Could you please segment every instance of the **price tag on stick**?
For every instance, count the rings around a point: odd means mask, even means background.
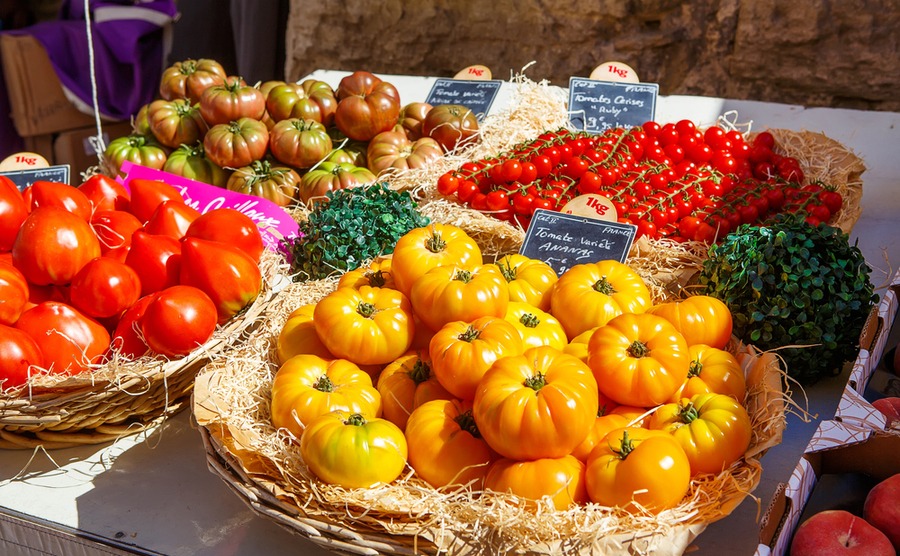
[[[562,213],[550,210],[538,209],[534,213],[519,253],[545,261],[560,275],[570,268],[578,264],[589,263],[605,260],[615,260],[625,263],[638,229],[633,225]]]
[[[636,84],[600,81],[571,77],[569,88],[569,119],[575,129],[592,133],[600,133],[614,127],[634,127],[655,119],[655,111],[658,94],[658,84],[644,83]]]

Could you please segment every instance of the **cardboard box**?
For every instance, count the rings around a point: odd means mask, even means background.
[[[843,480],[849,481],[858,476],[865,476],[871,485],[900,471],[900,435],[882,431],[868,430],[849,424],[836,421],[823,421],[807,447],[807,451],[798,463],[788,483],[779,486],[761,522],[760,543],[755,556],[783,556],[788,553],[793,533],[802,521],[814,512],[834,507],[839,498],[835,493]],[[865,493],[857,483],[852,490],[857,499],[864,498]],[[825,504],[810,505],[810,500],[814,498],[818,500],[825,500]],[[821,480],[827,475],[834,475],[833,480],[826,482]]]
[[[73,184],[80,181],[80,175],[89,168],[98,164],[98,155],[91,140],[97,135],[96,125],[62,132],[55,135],[53,142],[52,164],[70,164]],[[108,145],[111,140],[129,134],[132,129],[130,122],[118,122],[102,124],[104,145]]]
[[[94,122],[93,116],[80,112],[67,97],[50,61],[46,51],[37,39],[29,35],[19,35],[3,34],[0,38],[0,56],[11,108],[11,115],[18,135],[25,138],[33,136],[42,135],[89,126]]]
[[[854,363],[850,373],[849,386],[861,395],[865,393],[866,388],[885,351],[892,326],[898,312],[898,298],[900,298],[900,271],[894,277],[891,284],[883,294],[879,305],[873,310],[863,328],[860,339],[860,351],[857,359]]]

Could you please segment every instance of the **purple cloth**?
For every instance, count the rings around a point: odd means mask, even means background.
[[[91,0],[93,48],[99,112],[103,116],[117,120],[128,120],[142,106],[158,96],[160,78],[166,62],[167,47],[165,35],[177,13],[174,0]],[[84,17],[84,2],[77,0],[63,0],[58,20],[39,23],[28,28],[9,32],[13,34],[26,34],[34,36],[46,49],[51,62],[63,86],[82,103],[82,108],[93,114],[92,90],[88,41]],[[21,144],[10,119],[5,84],[0,92],[0,149]],[[4,157],[14,151],[0,155]]]

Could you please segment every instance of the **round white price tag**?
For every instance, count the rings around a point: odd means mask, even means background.
[[[617,211],[611,200],[604,196],[593,194],[584,194],[575,197],[563,206],[560,210],[561,213],[587,217],[602,220],[616,222],[618,217]]]
[[[483,65],[471,65],[459,71],[454,77],[454,79],[475,80],[492,80],[492,75],[491,70],[487,67]]]
[[[593,80],[636,83],[641,83],[634,69],[627,65],[621,62],[612,61],[608,61],[597,66],[591,73],[589,78]]]
[[[29,169],[44,168],[50,167],[48,161],[42,155],[32,152],[20,152],[11,155],[0,161],[0,171],[13,171]]]

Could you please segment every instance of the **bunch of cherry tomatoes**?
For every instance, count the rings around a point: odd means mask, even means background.
[[[440,194],[456,197],[461,203],[499,219],[526,227],[536,209],[559,210],[574,197],[584,194],[599,194],[611,200],[617,211],[617,221],[636,225],[638,236],[710,242],[736,229],[739,225],[758,223],[781,211],[801,213],[811,225],[829,221],[842,208],[843,198],[834,188],[817,182],[804,184],[805,176],[798,159],[778,154],[773,134],[763,131],[748,141],[742,133],[716,126],[701,130],[690,119],[671,123],[646,122],[640,127],[610,129],[598,135],[564,130],[548,131],[497,156],[468,162],[440,176],[436,185]]]

